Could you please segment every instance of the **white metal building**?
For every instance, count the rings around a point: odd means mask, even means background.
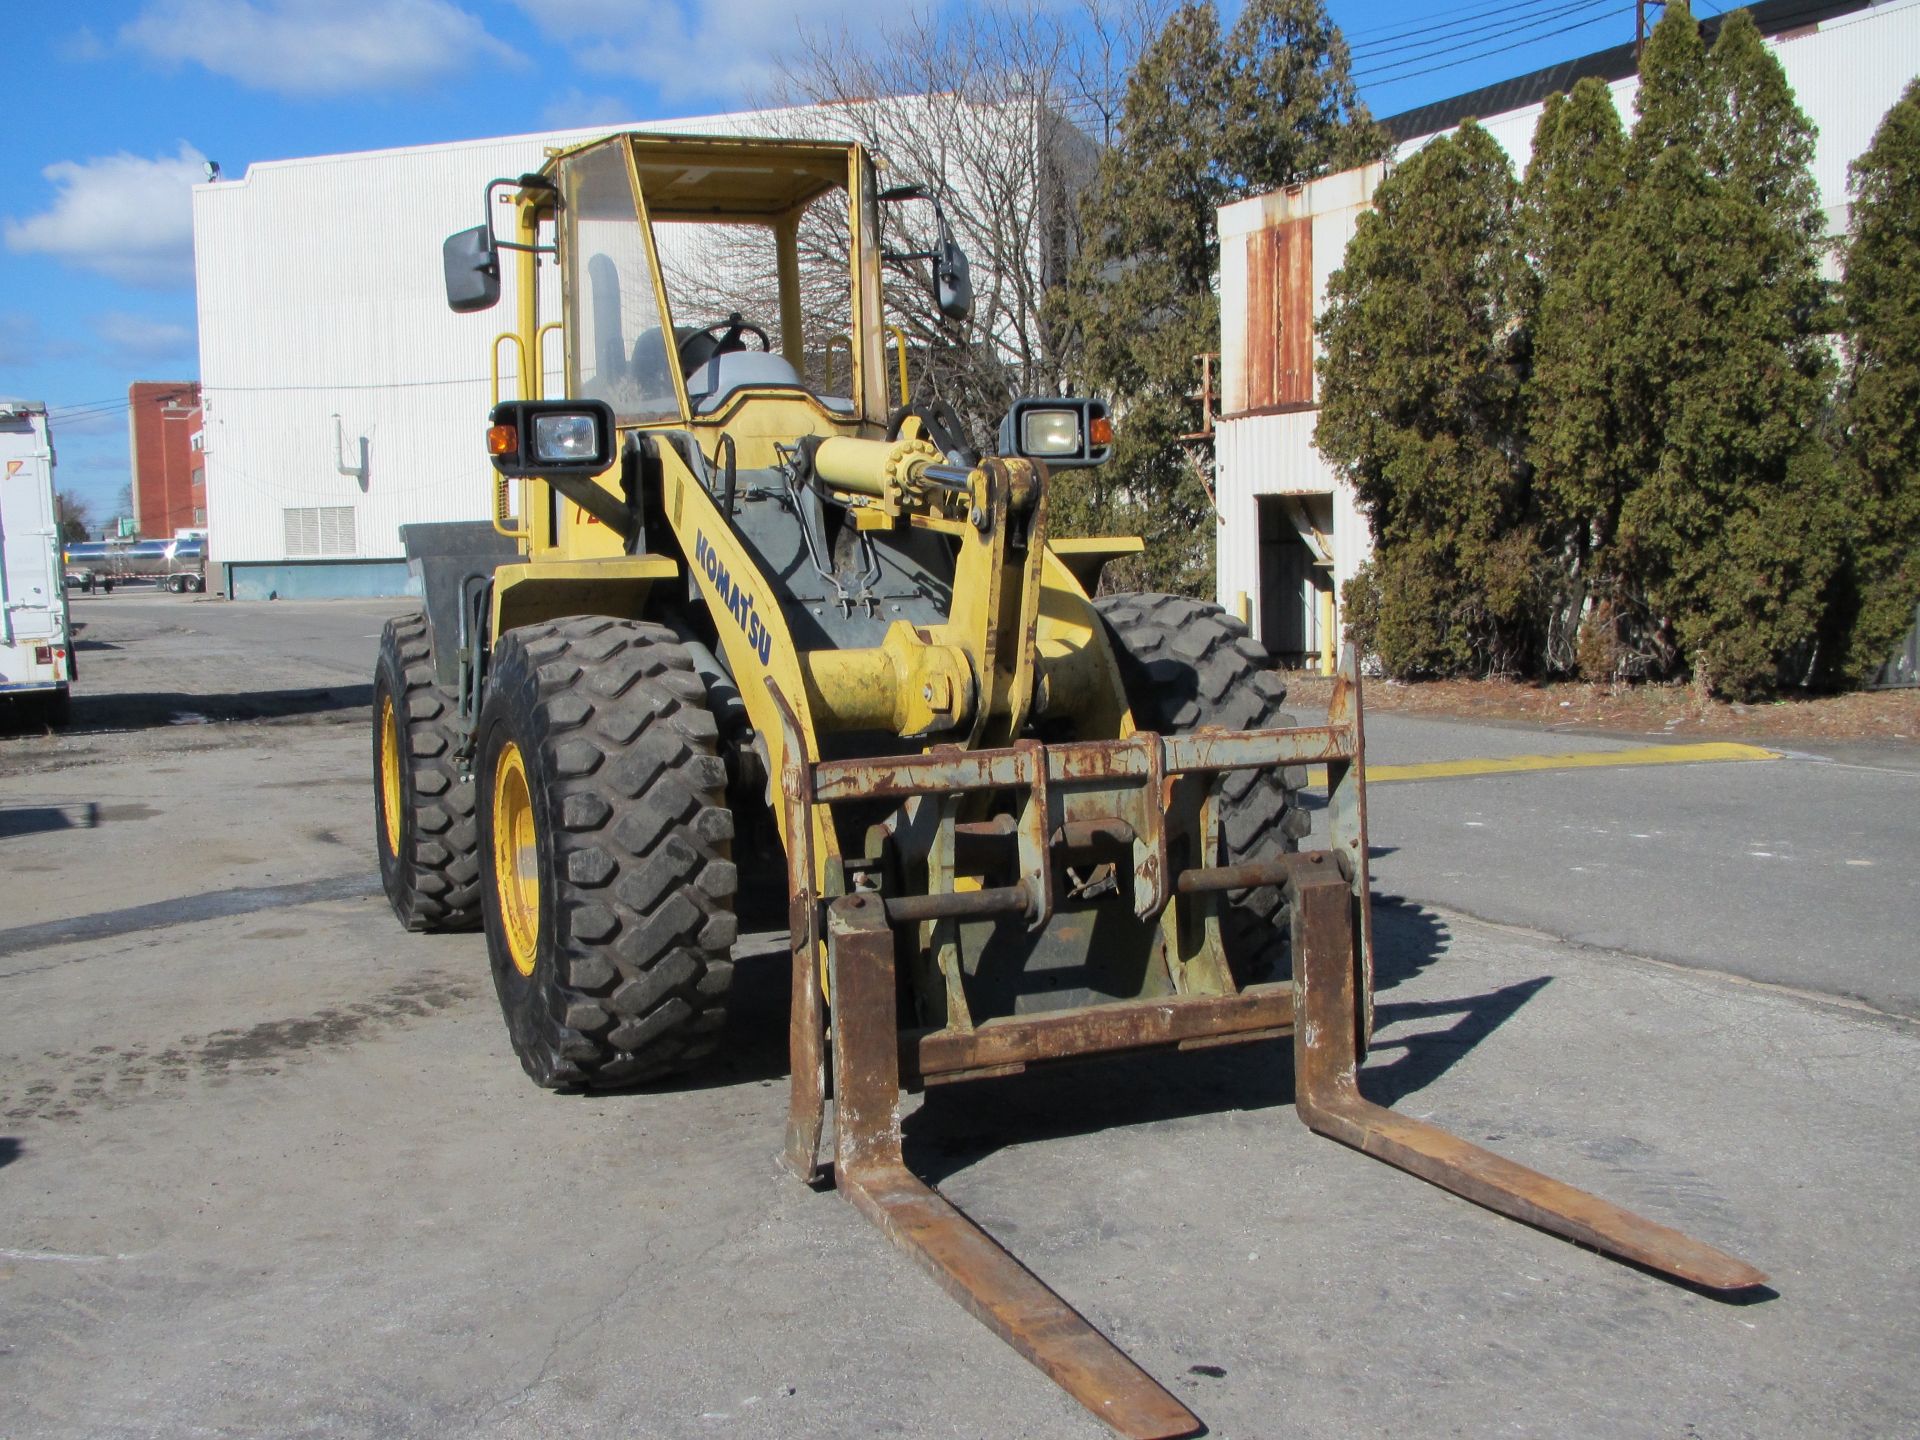
[[[518,266],[504,265],[501,309],[489,315],[455,316],[445,305],[440,246],[447,235],[480,222],[486,182],[538,169],[549,149],[583,142],[618,129],[859,139],[852,106],[810,106],[255,164],[243,178],[196,185],[193,202],[211,581],[236,598],[396,594],[407,588],[398,528],[407,523],[486,518],[493,474],[481,439],[490,398],[489,340],[511,317]],[[876,101],[890,107],[928,106],[924,129],[954,122],[955,98]],[[557,278],[545,267],[543,311],[558,314]],[[547,357],[549,377],[558,375],[557,341]],[[1039,146],[1038,134],[1008,140]],[[881,131],[902,123],[890,112]]]
[[[1391,160],[1221,208],[1222,414],[1216,427],[1218,507],[1217,582],[1220,604],[1246,617],[1269,650],[1286,662],[1328,667],[1338,643],[1338,590],[1371,554],[1371,534],[1350,490],[1312,443],[1317,414],[1312,326],[1358,222]],[[1883,116],[1920,70],[1920,0],[1763,0],[1750,9],[1781,62],[1801,108],[1819,129],[1813,169],[1832,235],[1845,234],[1849,216],[1847,166],[1866,150]],[[1399,159],[1474,116],[1524,169],[1545,99],[1590,75],[1607,80],[1624,121],[1631,126],[1638,76],[1630,43],[1386,119]]]

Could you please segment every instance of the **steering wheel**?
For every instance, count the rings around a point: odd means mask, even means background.
[[[771,353],[771,343],[766,331],[759,326],[746,322],[741,312],[733,312],[726,321],[714,323],[688,336],[679,344],[678,355],[684,372],[690,372],[717,355],[747,350],[742,337],[749,335],[758,338],[762,353]]]

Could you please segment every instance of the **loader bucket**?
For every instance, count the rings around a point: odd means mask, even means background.
[[[986,1325],[1120,1435],[1142,1439],[1198,1434],[1202,1422],[903,1162],[899,1107],[901,1087],[1015,1073],[1032,1064],[1093,1055],[1293,1038],[1296,1108],[1307,1126],[1485,1207],[1710,1291],[1735,1292],[1764,1284],[1762,1272],[1718,1250],[1363,1098],[1356,1075],[1371,1025],[1371,962],[1360,684],[1351,648],[1343,657],[1326,725],[1279,730],[1161,735],[864,760],[808,760],[802,731],[776,689],[787,732],[782,797],[787,809],[793,933],[792,1088],[784,1164],[806,1181],[817,1179],[827,1091],[828,1025],[818,960],[824,946],[830,1000],[835,1187]],[[898,1017],[897,956],[917,944],[929,921],[1008,914],[1039,930],[1054,920],[1055,870],[1093,835],[1131,851],[1136,912],[1151,924],[1174,899],[1272,885],[1287,891],[1292,977],[1284,982],[1172,993],[904,1031]],[[813,807],[940,796],[947,826],[962,795],[1019,797],[996,830],[1018,852],[1019,884],[894,895],[861,876],[847,895],[817,895],[810,842]],[[1237,865],[1215,865],[1204,837],[1174,835],[1172,786],[1184,776],[1209,783],[1232,769],[1322,763],[1329,769],[1323,849]],[[1090,794],[1111,800],[1107,821],[1086,819]]]

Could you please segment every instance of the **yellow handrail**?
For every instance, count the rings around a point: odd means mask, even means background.
[[[887,326],[887,330],[896,339],[900,397],[900,406],[905,407],[910,404],[910,390],[907,354],[907,336],[900,326]]]
[[[535,335],[535,351],[533,367],[528,374],[532,382],[532,387],[529,398],[544,399],[544,337],[550,332],[559,331],[563,328],[562,322],[554,321],[540,326]]]
[[[529,375],[526,349],[518,333],[502,332],[494,338],[491,353],[491,405],[496,406],[500,403],[501,379],[499,360],[501,341],[511,342],[516,352],[518,377],[523,396],[527,396]],[[490,518],[495,531],[503,537],[518,541],[530,538],[531,530],[524,526],[511,526],[507,523],[512,514],[507,477],[496,474],[494,478],[493,512]],[[533,378],[533,395],[537,396],[539,388],[538,375]]]
[[[824,342],[823,359],[823,389],[832,392],[832,356],[836,345],[844,345],[849,358],[849,388],[851,388],[854,358],[854,348],[851,336],[843,333],[828,336]]]
[[[499,360],[501,342],[510,342],[516,352],[517,374],[524,397],[525,398],[527,372],[525,347],[519,335],[513,332],[502,332],[494,337],[491,354],[491,392],[490,405],[498,406],[501,399],[501,373]]]

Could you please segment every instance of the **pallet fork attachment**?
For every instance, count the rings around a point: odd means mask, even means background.
[[[776,692],[788,729],[783,794],[789,821],[793,938],[792,1087],[785,1166],[810,1183],[818,1179],[829,1044],[818,959],[824,948],[831,1015],[835,1187],[972,1313],[1118,1434],[1140,1440],[1198,1434],[1204,1427],[1188,1409],[903,1163],[899,1106],[901,1084],[1014,1073],[1029,1063],[1170,1046],[1183,1047],[1293,1037],[1296,1109],[1309,1127],[1487,1208],[1710,1291],[1737,1292],[1764,1284],[1763,1273],[1719,1250],[1363,1098],[1356,1075],[1370,1025],[1371,969],[1358,680],[1348,652],[1326,727],[1157,737],[871,760],[809,762],[790,709]],[[1164,840],[1136,865],[1136,893],[1152,885],[1163,908],[1170,897],[1278,885],[1287,891],[1293,979],[1225,994],[1177,994],[995,1019],[938,1031],[902,1031],[897,1012],[896,947],[930,919],[994,913],[1034,915],[1051,887],[1028,870],[1020,886],[892,898],[866,889],[832,897],[815,894],[809,824],[813,806],[854,799],[1027,789],[1044,816],[1050,787],[1089,777],[1152,792],[1135,817],[1162,807],[1169,776],[1318,761],[1329,765],[1328,849],[1229,866],[1168,867]],[[1057,844],[1067,827],[1048,827]]]

